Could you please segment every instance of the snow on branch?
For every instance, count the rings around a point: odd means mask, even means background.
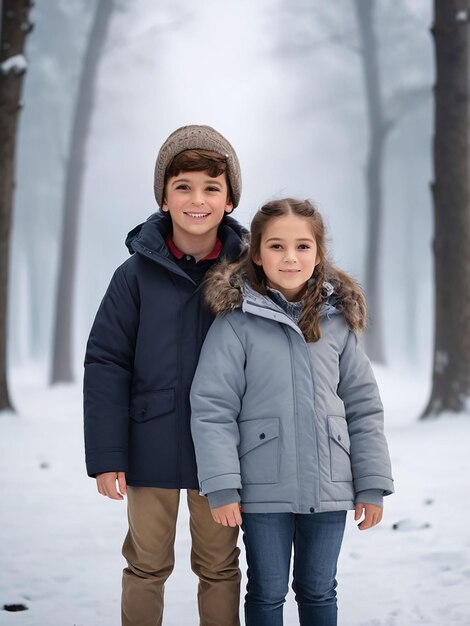
[[[12,72],[18,75],[26,72],[28,63],[24,55],[22,54],[18,54],[10,57],[0,64],[0,73],[4,74],[8,74]]]

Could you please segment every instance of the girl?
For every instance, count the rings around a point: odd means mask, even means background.
[[[219,267],[206,284],[206,299],[217,316],[207,335],[191,390],[192,424],[201,495],[207,495],[214,520],[228,527],[242,524],[248,568],[245,616],[247,626],[282,625],[292,546],[294,550],[293,585],[301,626],[332,626],[337,624],[336,569],[348,509],[354,509],[361,531],[381,522],[383,497],[393,492],[389,455],[383,431],[383,409],[369,361],[359,346],[356,332],[365,328],[366,314],[364,298],[355,281],[327,260],[324,223],[316,208],[309,202],[289,198],[268,203],[257,212],[251,224],[251,246],[241,261]]]

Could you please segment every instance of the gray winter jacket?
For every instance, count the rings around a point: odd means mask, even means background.
[[[394,491],[389,455],[383,429],[383,409],[376,383],[368,360],[340,310],[348,304],[335,302],[334,294],[324,301],[320,340],[308,344],[297,325],[267,296],[261,295],[246,284],[241,289],[232,276],[220,274],[209,288],[209,302],[218,315],[206,337],[191,390],[192,421],[191,425],[197,460],[200,491],[202,495],[228,489],[240,489],[243,511],[249,513],[276,512],[310,513],[354,508],[355,493],[372,489],[382,490],[386,496]]]

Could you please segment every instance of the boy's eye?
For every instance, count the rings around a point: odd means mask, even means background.
[[[181,183],[182,184],[178,184],[176,187],[177,190],[187,190],[189,189],[189,185]]]
[[[220,191],[220,188],[219,187],[215,187],[214,185],[214,187],[210,186],[211,187],[207,187],[207,190],[211,192],[216,192]]]

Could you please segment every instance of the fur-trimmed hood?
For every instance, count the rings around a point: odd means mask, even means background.
[[[365,329],[367,318],[365,298],[359,285],[349,276],[341,270],[329,266],[323,290],[324,299],[319,313],[328,314],[340,313],[344,316],[350,329],[354,331],[359,331]],[[248,283],[244,274],[239,268],[239,263],[222,262],[216,265],[207,276],[204,287],[204,296],[205,300],[215,315],[220,316],[236,309],[241,309],[248,291],[254,291]]]

